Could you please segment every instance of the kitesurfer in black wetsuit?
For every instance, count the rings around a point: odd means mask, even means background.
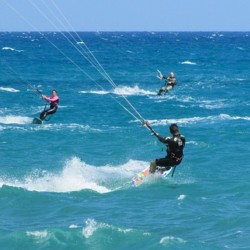
[[[160,89],[158,93],[158,95],[162,95],[165,94],[173,88],[177,83],[176,78],[174,76],[174,72],[170,72],[170,73],[169,77],[167,77],[160,73],[159,77],[161,78],[159,79],[165,79],[166,81],[166,82],[165,86]]]
[[[179,133],[179,129],[177,125],[176,124],[172,124],[169,128],[172,135],[172,137],[163,137],[159,134],[153,130],[153,134],[157,137],[160,142],[164,143],[167,147],[167,156],[164,158],[157,159],[151,162],[150,165],[150,172],[153,173],[156,171],[158,165],[159,166],[164,169],[163,170],[163,171],[168,170],[172,167],[173,167],[180,164],[182,160],[183,156],[183,152],[185,145],[185,137]]]

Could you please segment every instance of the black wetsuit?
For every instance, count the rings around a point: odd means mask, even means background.
[[[177,82],[175,77],[169,77],[163,76],[162,78],[166,80],[166,85],[159,90],[158,95],[162,95],[165,94],[174,87],[177,83]]]
[[[163,79],[166,79],[166,86],[170,86],[169,85],[173,87],[174,87],[175,84],[176,86],[177,82],[175,77],[169,77],[163,76]]]
[[[183,156],[183,150],[185,146],[185,138],[183,135],[177,134],[179,135],[174,135],[172,138],[168,137],[164,138],[159,135],[157,135],[157,138],[163,143],[167,146],[167,156],[164,158],[156,159],[156,165],[161,167],[165,167],[166,169],[167,170],[171,168],[173,166],[175,166],[181,163]]]
[[[40,115],[40,119],[43,120],[45,119],[47,115],[49,115],[54,114],[57,110],[59,102],[59,98],[55,101],[50,102],[50,108],[46,110],[43,111]]]

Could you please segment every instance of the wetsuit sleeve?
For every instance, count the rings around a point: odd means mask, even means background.
[[[159,134],[156,134],[156,136],[160,142],[165,143],[163,144],[167,144],[169,142],[170,138],[168,137],[163,137]]]
[[[54,102],[58,100],[59,99],[58,96],[53,96],[55,97],[47,97],[46,100],[50,102]]]

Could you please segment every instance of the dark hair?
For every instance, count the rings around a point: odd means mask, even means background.
[[[179,132],[179,128],[178,128],[177,124],[171,124],[169,128],[172,135],[173,134],[178,133]]]

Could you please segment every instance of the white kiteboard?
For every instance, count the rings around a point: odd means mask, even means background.
[[[34,124],[41,124],[44,122],[42,120],[36,117],[35,117],[32,122]]]
[[[131,180],[131,185],[134,187],[136,187],[142,184],[145,179],[150,175],[149,167],[143,170],[134,177]],[[163,171],[159,169],[155,172],[158,173],[162,176],[160,177],[164,179],[168,178],[168,177],[174,168],[172,166],[169,170]]]

